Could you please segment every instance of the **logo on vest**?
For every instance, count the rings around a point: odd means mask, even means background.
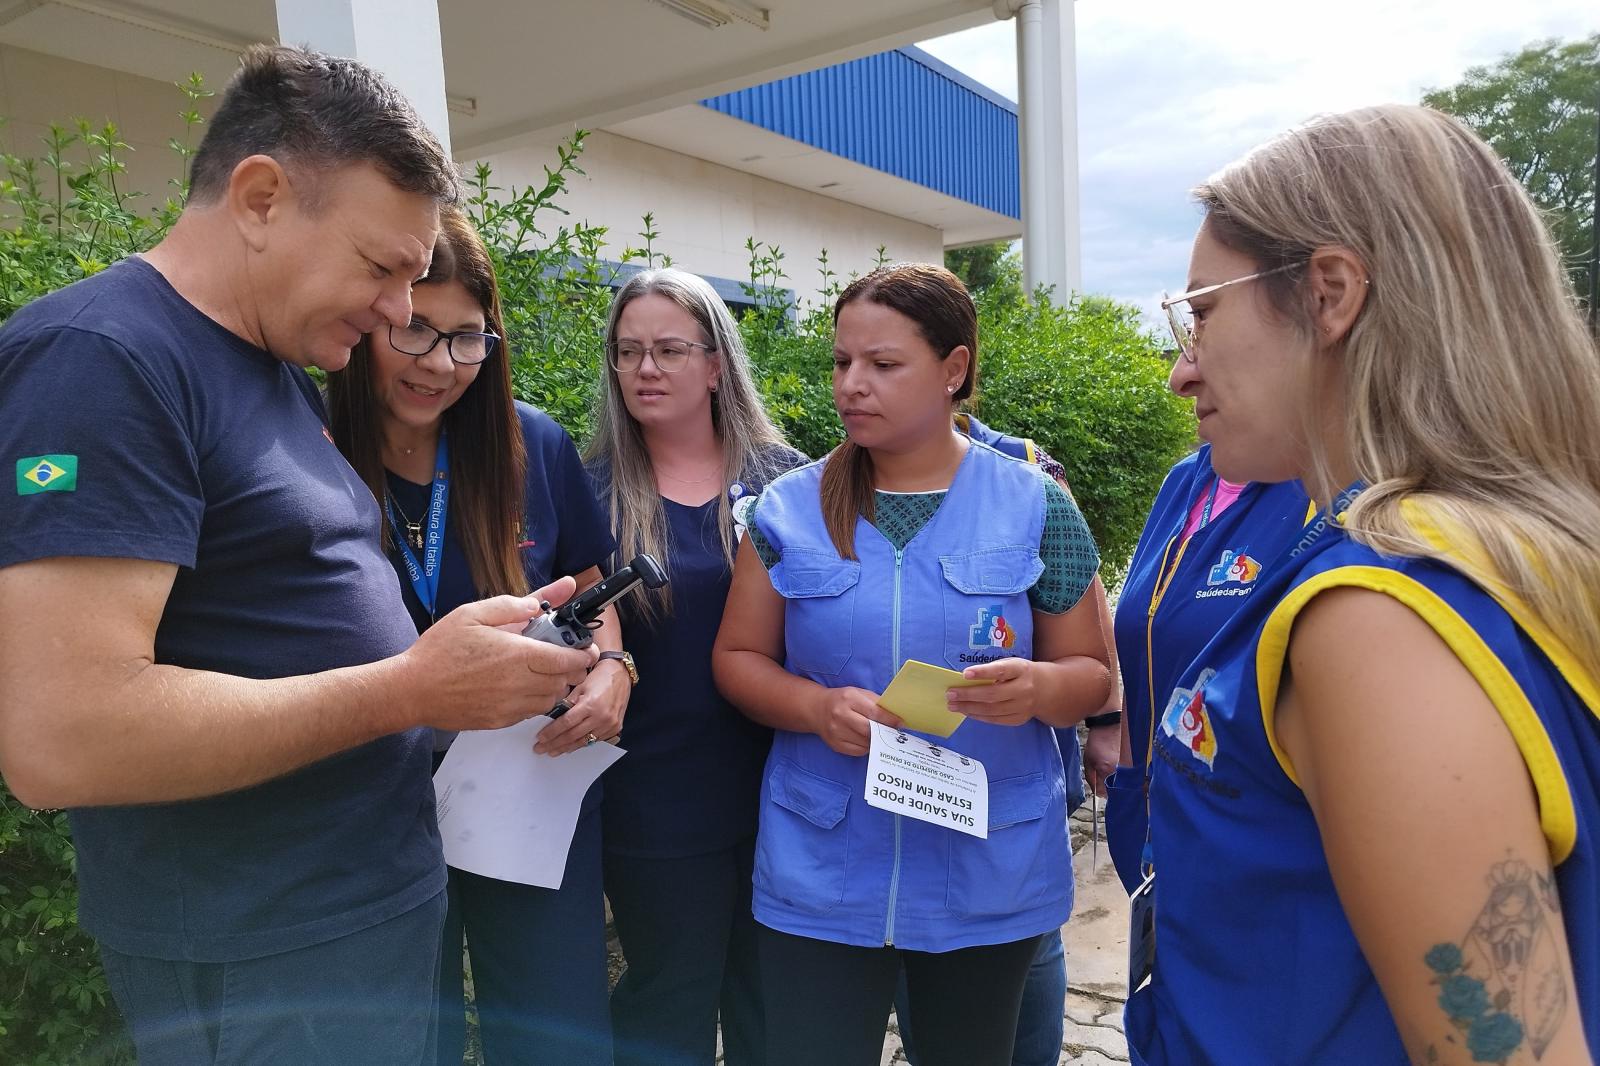
[[[1208,767],[1212,768],[1217,748],[1217,739],[1204,702],[1204,687],[1217,673],[1209,668],[1202,672],[1191,689],[1177,688],[1169,700],[1161,722],[1162,731],[1183,746],[1189,753]]]
[[[1195,599],[1249,595],[1262,570],[1260,562],[1243,551],[1224,549],[1218,563],[1209,570],[1207,588],[1196,590]]]
[[[997,604],[979,609],[976,623],[969,627],[968,648],[986,652],[994,649],[1009,650],[1016,644],[1016,630],[1005,620],[1003,607]],[[960,662],[973,663],[982,663],[991,661],[1003,655],[961,654]]]

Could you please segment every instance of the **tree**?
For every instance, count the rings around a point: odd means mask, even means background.
[[[1000,278],[1002,271],[1002,261],[1007,255],[1011,241],[999,241],[946,250],[944,256],[944,266],[959,277],[973,291],[987,288]]]
[[[1578,294],[1588,295],[1595,237],[1597,110],[1600,106],[1600,33],[1574,42],[1551,40],[1534,43],[1490,66],[1471,67],[1458,85],[1424,93],[1423,103],[1461,118],[1493,147],[1547,215]]]

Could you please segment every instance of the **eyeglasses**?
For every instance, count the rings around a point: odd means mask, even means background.
[[[1171,298],[1164,292],[1160,306],[1165,311],[1169,327],[1184,359],[1193,365],[1197,358],[1196,347],[1198,343],[1200,328],[1193,320],[1193,309],[1186,307],[1180,310],[1178,305],[1187,303],[1193,299],[1230,287],[1289,270],[1300,264],[1287,264],[1276,268],[1189,291]]]
[[[684,368],[693,349],[699,349],[709,352],[716,351],[714,346],[698,342],[674,338],[665,338],[652,345],[644,345],[631,341],[616,342],[608,346],[609,365],[619,373],[630,373],[639,370],[646,355],[651,356],[660,372],[669,374],[676,373]]]
[[[406,326],[389,326],[389,342],[396,351],[416,357],[428,355],[442,339],[446,344],[448,353],[453,362],[460,365],[474,365],[483,363],[497,348],[500,338],[493,333],[462,331],[454,332],[440,331],[420,321],[414,321]]]

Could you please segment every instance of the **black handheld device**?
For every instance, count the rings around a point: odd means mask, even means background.
[[[591,646],[594,624],[604,609],[641,583],[647,588],[656,589],[665,585],[668,579],[660,564],[649,554],[639,554],[628,564],[572,598],[566,603],[531,620],[522,632],[524,636],[562,646],[581,649]]]
[[[667,584],[667,575],[658,562],[649,554],[639,554],[628,564],[572,598],[560,607],[550,610],[531,620],[523,630],[522,635],[552,644],[580,649],[589,647],[593,642],[592,633],[600,613],[608,606],[640,584],[653,590]],[[565,698],[547,713],[553,719],[561,717],[570,707]]]

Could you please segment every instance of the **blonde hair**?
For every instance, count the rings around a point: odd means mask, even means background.
[[[1313,328],[1304,265],[1315,250],[1336,245],[1354,252],[1370,272],[1366,301],[1342,345],[1343,437],[1356,473],[1371,485],[1348,511],[1345,526],[1355,539],[1390,555],[1436,558],[1460,569],[1489,592],[1521,603],[1564,643],[1591,675],[1600,675],[1600,557],[1593,540],[1600,523],[1600,357],[1582,322],[1555,244],[1534,204],[1490,148],[1455,119],[1426,108],[1394,105],[1324,116],[1263,146],[1196,189],[1212,237],[1268,267],[1289,268],[1260,283],[1278,313],[1304,330]],[[1331,463],[1319,434],[1310,434],[1312,462],[1326,485]]]
[[[786,440],[767,414],[757,391],[740,332],[725,304],[705,279],[674,267],[638,273],[621,287],[611,305],[604,337],[608,353],[616,341],[621,314],[631,301],[647,295],[662,295],[686,311],[700,327],[722,370],[712,397],[713,424],[723,449],[723,466],[717,521],[725,559],[731,568],[736,547],[728,487],[740,479],[768,480],[779,471],[776,452],[786,448]],[[599,395],[594,434],[585,453],[585,461],[609,463],[610,477],[607,503],[622,562],[642,552],[652,554],[665,568],[670,566],[665,510],[657,486],[653,466],[640,426],[627,410],[616,372],[603,365],[604,383]],[[646,621],[670,613],[670,588],[662,588],[633,599],[630,610]]]

